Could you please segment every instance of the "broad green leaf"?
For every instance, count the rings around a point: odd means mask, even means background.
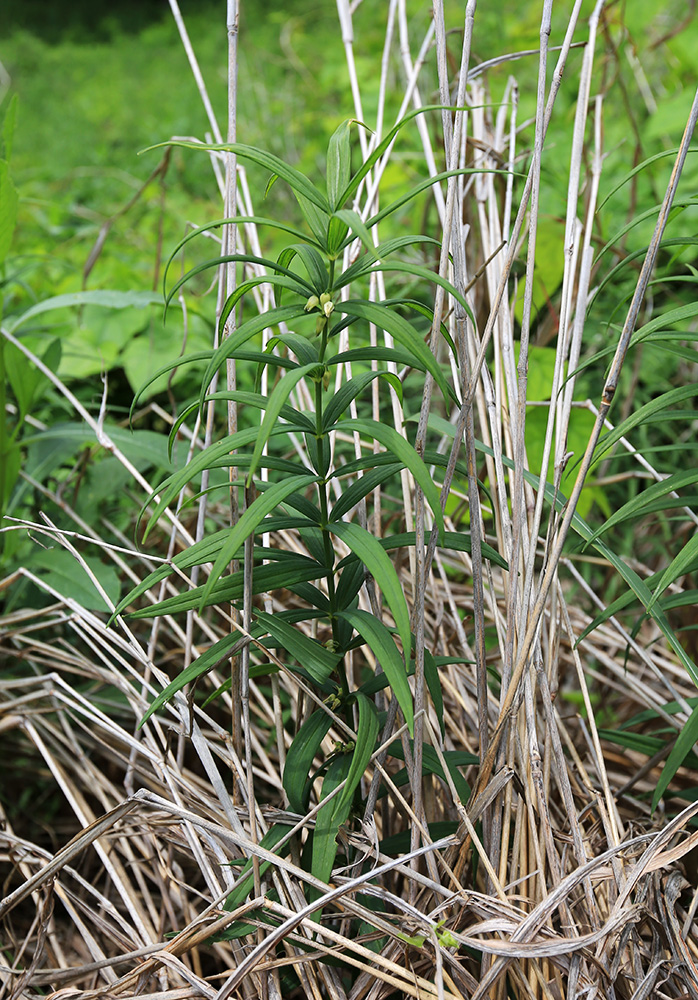
[[[287,753],[283,779],[283,786],[288,798],[290,809],[302,816],[307,812],[311,786],[308,776],[314,760],[320,749],[321,744],[332,724],[331,717],[319,709],[313,713],[303,724],[296,735]]]
[[[12,157],[12,150],[17,117],[17,111],[19,100],[18,96],[15,92],[11,97],[3,119],[2,130],[2,146],[0,147],[2,158],[9,163]]]
[[[381,590],[392,613],[402,642],[405,661],[409,660],[411,648],[411,635],[408,609],[401,583],[390,559],[378,540],[366,530],[351,522],[333,522],[328,526],[329,530],[343,541],[359,558],[366,568],[373,576]]]
[[[8,319],[5,325],[10,333],[14,333],[18,328],[37,316],[53,310],[91,305],[111,309],[122,309],[132,307],[145,308],[154,304],[161,304],[162,300],[159,294],[151,292],[124,292],[104,290],[93,290],[81,292],[69,293],[44,300],[31,307],[22,314]]]
[[[397,648],[391,633],[382,622],[366,611],[355,609],[344,611],[338,616],[348,621],[367,643],[382,667],[405,718],[411,735],[413,735],[414,716],[412,695],[408,680],[404,659]]]
[[[315,681],[321,684],[328,680],[340,661],[341,656],[332,652],[313,639],[293,627],[278,616],[255,610],[255,616],[264,629],[300,664]]]
[[[227,567],[233,557],[247,537],[253,534],[258,524],[287,497],[295,491],[304,488],[316,482],[316,477],[304,474],[284,480],[270,487],[255,500],[244,512],[229,533],[214,564],[202,595],[200,607],[205,607],[213,587]]]
[[[74,600],[84,608],[102,612],[110,610],[106,603],[81,564],[71,553],[62,548],[42,549],[31,555],[28,564],[30,569],[63,597]],[[101,562],[98,558],[91,555],[83,555],[85,561],[113,603],[118,600],[120,588],[119,578],[114,568]]]

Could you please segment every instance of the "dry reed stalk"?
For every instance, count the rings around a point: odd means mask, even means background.
[[[635,996],[697,994],[697,892],[686,905],[678,862],[695,848],[696,834],[684,835],[698,808],[694,802],[667,822],[636,798],[655,784],[661,755],[647,759],[605,750],[591,697],[617,691],[625,718],[649,708],[678,732],[690,714],[694,685],[651,624],[634,636],[614,616],[576,646],[592,615],[570,599],[570,580],[586,587],[576,556],[561,555],[591,458],[591,445],[562,518],[543,498],[549,455],[560,490],[575,380],[563,381],[584,351],[584,317],[593,279],[592,229],[602,171],[601,95],[593,101],[593,63],[603,2],[597,4],[587,25],[572,136],[559,328],[542,462],[527,482],[528,351],[546,134],[572,49],[581,3],[575,4],[563,39],[550,38],[552,3],[543,4],[534,138],[529,169],[517,197],[513,174],[522,159],[517,84],[510,78],[494,115],[484,68],[470,65],[478,25],[474,1],[466,5],[460,50],[454,54],[442,1],[434,0],[433,18],[415,43],[406,0],[387,5],[374,138],[358,130],[364,157],[391,124],[389,79],[398,66],[405,82],[399,117],[437,87],[440,101],[459,110],[443,113],[437,136],[421,115],[416,123],[428,171],[436,175],[442,146],[447,167],[508,168],[508,175],[453,176],[433,191],[443,244],[438,271],[466,295],[471,315],[437,289],[431,344],[451,369],[463,406],[445,414],[452,427],[438,446],[452,457],[440,484],[447,531],[460,527],[446,503],[460,490],[469,508],[472,553],[441,551],[422,494],[403,471],[401,487],[406,528],[417,530],[417,547],[402,570],[416,638],[414,749],[397,726],[397,702],[387,700],[388,720],[366,774],[367,808],[362,827],[339,832],[343,842],[372,863],[362,873],[334,871],[331,886],[259,843],[272,824],[284,818],[294,832],[312,829],[322,800],[301,817],[287,812],[281,778],[290,736],[282,715],[285,705],[299,724],[311,704],[332,715],[326,746],[358,735],[270,651],[263,651],[279,668],[268,692],[249,678],[252,551],[246,551],[245,616],[239,622],[224,609],[209,617],[190,611],[184,628],[169,614],[148,630],[133,624],[115,629],[53,588],[50,608],[14,612],[1,620],[0,657],[28,671],[0,680],[1,730],[8,758],[46,769],[60,818],[49,847],[34,824],[25,837],[7,820],[0,841],[7,894],[0,904],[6,957],[0,967],[1,997],[36,997],[49,986],[93,997],[281,996],[284,968],[298,975],[297,995],[349,1000],[398,996],[480,999],[506,996],[507,982],[521,997]],[[77,531],[19,520],[9,528],[60,541],[90,573],[80,549],[87,539],[130,578],[203,537],[205,516],[225,513],[202,496],[193,533],[182,518],[183,491],[160,541],[164,556],[148,557],[129,545],[104,544],[62,498],[62,509]],[[186,665],[232,627],[240,632],[234,688],[206,710],[181,693],[137,730],[148,702],[169,682],[168,664]],[[679,158],[596,418],[593,443],[603,427],[681,168]],[[361,3],[338,0],[339,23],[356,116],[364,118],[359,62]],[[225,215],[255,214],[243,167],[226,156]],[[54,373],[45,372],[147,497],[151,488]],[[467,771],[475,790],[471,802],[461,802],[444,754],[453,751],[479,753],[483,764]],[[426,647],[459,661],[442,666],[443,729],[424,682]],[[518,364],[510,303],[513,265],[527,243],[527,258]],[[354,206],[365,220],[379,208],[378,184],[394,153],[391,147],[363,182]],[[224,909],[243,859],[253,859],[252,897],[230,913]],[[235,137],[236,4],[230,2],[227,21],[231,74],[228,139]],[[221,137],[177,4],[170,1],[216,140]],[[391,499],[379,488],[356,516],[378,533]],[[402,737],[409,783],[400,787],[386,764],[386,746]],[[215,431],[213,406],[188,437],[190,455],[212,441]],[[381,851],[380,836],[410,830],[411,850],[397,859]],[[423,774],[424,745],[433,748],[447,779],[438,789]],[[416,433],[422,447],[436,406],[428,381]],[[245,939],[214,942],[211,936],[245,918],[255,931]],[[222,245],[260,247],[255,225],[246,223]],[[494,539],[511,567],[506,571],[482,559],[482,545]],[[432,840],[429,824],[442,819],[460,822],[458,833]],[[446,357],[436,337],[444,316],[458,354]],[[593,148],[587,204],[580,210],[586,148]],[[468,486],[452,487],[456,459],[466,454]],[[277,537],[289,551],[306,552],[303,540],[288,530]],[[144,599],[154,604],[177,590],[171,577]],[[405,413],[392,395],[394,429],[406,435]],[[229,266],[219,286],[219,309],[236,279]],[[216,666],[202,683],[213,692],[225,680]],[[379,597],[367,587],[360,606],[379,612]],[[646,472],[661,477],[630,443],[622,442]],[[267,611],[281,609],[289,594],[266,595]],[[293,404],[311,411],[314,401],[298,387]],[[387,297],[380,271],[371,283],[371,296]],[[271,288],[254,289],[260,309],[272,302]],[[320,960],[341,955],[350,976]],[[582,698],[586,720],[570,708],[570,694]],[[679,788],[696,781],[688,766],[678,773]],[[593,143],[588,147],[584,128],[593,104]],[[358,458],[366,446],[356,433],[351,440]],[[489,681],[493,664],[499,665],[500,689]],[[493,504],[477,482],[486,473]],[[197,585],[197,568],[177,584]],[[559,51],[551,82],[547,58]],[[372,414],[382,417],[376,388]]]

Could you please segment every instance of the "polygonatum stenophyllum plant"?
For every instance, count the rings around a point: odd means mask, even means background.
[[[363,503],[372,492],[408,471],[423,493],[443,547],[469,552],[470,534],[445,531],[439,490],[430,470],[445,466],[446,456],[427,450],[421,455],[401,431],[352,407],[378,378],[402,403],[403,385],[395,371],[416,371],[432,378],[446,401],[459,401],[412,316],[434,318],[423,303],[405,297],[375,302],[356,295],[377,271],[399,272],[427,287],[438,282],[468,311],[466,300],[456,289],[423,266],[392,259],[400,250],[437,242],[426,236],[403,235],[375,246],[371,234],[377,224],[448,173],[428,179],[365,222],[348,205],[411,114],[401,121],[351,175],[350,120],[340,125],[329,142],[325,194],[298,171],[264,150],[237,144],[219,146],[179,143],[193,148],[231,151],[290,184],[311,233],[258,216],[216,221],[208,229],[231,221],[271,226],[295,239],[273,260],[242,253],[221,256],[195,267],[168,292],[168,302],[193,275],[227,262],[262,266],[265,273],[241,281],[227,300],[219,320],[220,346],[211,353],[199,400],[181,414],[173,430],[209,400],[231,401],[262,413],[258,425],[238,430],[205,448],[159,487],[145,506],[155,503],[144,537],[184,487],[199,482],[203,471],[234,466],[249,501],[235,524],[201,539],[144,579],[118,606],[117,615],[176,568],[185,572],[203,564],[213,564],[205,584],[132,613],[133,618],[172,614],[226,602],[241,605],[247,575],[248,593],[257,597],[282,588],[294,596],[292,607],[270,613],[255,604],[250,632],[254,660],[249,675],[257,679],[280,669],[290,671],[318,696],[295,733],[286,758],[282,781],[291,811],[306,816],[314,784],[318,803],[344,784],[316,813],[314,831],[306,846],[312,875],[327,883],[336,861],[338,830],[360,805],[361,781],[378,746],[387,744],[388,753],[403,761],[410,752],[409,738],[396,739],[393,727],[397,705],[412,736],[415,713],[408,676],[414,671],[410,611],[390,551],[415,545],[415,533],[403,530],[380,537],[368,530]],[[145,718],[240,645],[240,633],[234,630],[199,656],[152,703]],[[225,325],[240,302],[262,282],[274,287],[275,305],[242,321],[224,338]],[[230,359],[248,367],[255,389],[209,392],[217,372]],[[468,753],[446,752],[446,766],[463,800],[469,789],[458,767],[476,761]],[[425,677],[438,714],[442,703],[438,673],[439,659],[426,651]],[[347,653],[365,645],[370,651],[357,685],[346,669]],[[275,532],[293,530],[301,538],[307,554],[268,544]],[[277,823],[261,843],[272,849],[288,848],[288,827]],[[252,887],[251,870],[228,900],[237,907]],[[440,759],[426,747],[422,772],[442,773]],[[390,718],[377,707],[376,693],[388,687],[393,708]],[[369,324],[388,335],[386,346],[371,345],[367,332]],[[267,396],[258,391],[265,367],[273,387]],[[336,738],[332,753],[323,754],[322,744],[332,728]],[[291,439],[302,442],[302,466],[289,445]],[[254,554],[238,569],[246,541]],[[503,565],[496,552],[484,544],[485,556]],[[349,264],[344,250],[353,245],[360,249]],[[292,402],[298,398],[313,401],[303,410]],[[264,330],[275,331],[265,345],[260,341]],[[404,768],[394,779],[398,784],[408,779]],[[360,437],[364,450],[353,450],[353,442]],[[337,378],[352,366],[350,378]],[[181,242],[173,257],[196,232]]]

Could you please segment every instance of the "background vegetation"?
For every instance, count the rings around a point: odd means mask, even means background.
[[[317,538],[286,507],[248,536],[260,568],[281,549],[289,560],[237,608],[258,644],[241,648],[225,607],[187,594],[222,550],[186,558],[228,526],[227,470],[212,466],[193,481],[184,464],[205,442],[195,423],[174,424],[206,391],[220,307],[205,260],[220,257],[221,246],[199,236],[169,261],[184,236],[222,216],[221,192],[206,155],[177,146],[140,151],[172,137],[210,139],[210,128],[171,14],[158,4],[122,4],[102,15],[93,5],[3,4],[0,60],[7,74],[0,183],[3,346],[1,688],[7,773],[2,785],[5,941],[0,970],[7,995],[44,995],[67,984],[129,996],[139,980],[152,992],[214,996],[221,986],[245,995],[380,996],[579,996],[591,985],[626,996],[695,991],[695,893],[688,887],[696,797],[696,408],[695,300],[698,157],[689,154],[638,321],[642,333],[622,371],[610,420],[624,429],[595,460],[567,540],[533,659],[506,719],[508,634],[522,644],[529,610],[510,604],[514,578],[537,594],[553,549],[556,489],[569,496],[668,180],[698,81],[698,31],[687,8],[640,1],[607,5],[600,20],[591,96],[603,94],[602,125],[592,102],[585,128],[579,218],[589,206],[600,152],[604,158],[590,238],[594,258],[588,303],[578,297],[583,275],[566,284],[564,234],[583,47],[572,49],[548,133],[537,192],[535,270],[520,239],[508,287],[514,352],[520,351],[526,269],[532,273],[525,443],[531,486],[540,474],[554,377],[565,379],[559,334],[564,293],[586,316],[562,474],[550,457],[545,472],[550,488],[531,566],[508,550],[507,509],[516,523],[515,444],[509,439],[500,355],[486,355],[498,400],[490,412],[484,377],[444,511],[451,541],[440,545],[420,621],[418,545],[408,532],[419,464],[376,436],[374,448],[395,464],[347,467],[357,486],[337,517],[403,541],[389,551],[411,614],[409,641],[389,571],[364,549],[333,542],[333,563],[358,603],[346,607],[354,631],[337,630],[334,606],[322,619],[326,584],[289,578],[318,553]],[[269,2],[241,7],[237,138],[291,163],[324,190],[327,142],[342,120],[358,116],[335,5]],[[426,384],[415,357],[378,358],[368,325],[355,324],[348,346],[370,350],[353,368],[359,419],[391,422],[414,445]],[[495,136],[496,109],[512,72],[519,83],[513,217],[532,166],[538,63],[535,50],[472,78],[490,112],[470,121],[467,167],[506,170],[504,135],[491,162],[476,157]],[[394,123],[404,96],[405,71],[396,37],[381,92],[386,13],[364,2],[355,9],[353,54],[365,123]],[[485,248],[508,204],[504,176],[491,176],[491,187],[461,189],[471,331],[486,329],[498,273]],[[356,295],[385,298],[427,343],[435,288],[418,270],[444,267],[437,244],[404,242],[398,255],[405,266],[383,295],[368,266]],[[540,4],[479,4],[469,66],[539,48]],[[181,10],[218,122],[226,122],[228,94],[224,10],[198,2]],[[429,175],[415,120],[402,128],[381,179],[380,208],[400,199]],[[253,436],[237,467],[244,480],[261,419],[286,369],[278,368],[266,385],[252,360],[237,367],[239,398],[238,427]],[[282,177],[268,189],[269,169],[246,159],[244,176],[258,214],[308,232],[304,211]],[[438,200],[426,191],[381,222],[379,238],[443,237]],[[424,458],[440,489],[460,407],[446,389],[434,396]],[[310,369],[282,398],[302,413],[324,411],[351,377],[342,373],[328,397]],[[171,521],[161,518],[140,550],[134,544],[141,505],[174,472]],[[462,4],[444,3],[447,71],[455,88],[463,41]],[[415,1],[398,5],[413,59],[431,21],[431,7]],[[458,375],[475,357],[447,339],[435,351],[441,375],[460,397]],[[282,484],[303,450],[293,436],[269,450],[268,476]],[[336,463],[349,463],[355,443],[339,423],[326,428]],[[422,102],[441,103],[433,49],[419,77]],[[275,261],[291,237],[261,226],[259,256]],[[438,169],[446,169],[440,112],[424,117]],[[190,272],[164,323],[161,287],[169,260],[168,288]],[[271,306],[249,290],[237,308],[239,323]],[[508,725],[486,794],[488,741]],[[560,46],[571,11],[555,5],[550,44]],[[240,593],[254,559],[235,547]],[[107,628],[110,611],[137,607],[138,618]],[[218,405],[210,440],[226,434],[226,408]],[[586,41],[593,4],[586,4],[574,38]],[[254,945],[273,959],[268,971],[254,972]],[[401,854],[424,848],[427,860],[399,865]],[[386,372],[372,396],[369,359]],[[292,328],[313,339],[315,313]],[[362,163],[357,130],[351,132],[353,170]],[[187,586],[164,570],[177,555]],[[182,353],[200,360],[161,372]],[[234,688],[240,659],[249,691]],[[328,674],[340,652],[349,672]],[[454,339],[457,300],[445,312]],[[46,367],[29,364],[13,336]],[[386,863],[385,876],[369,882],[369,870]],[[444,277],[459,285],[458,260]],[[298,283],[308,272],[287,260]],[[222,656],[237,653],[232,676]]]

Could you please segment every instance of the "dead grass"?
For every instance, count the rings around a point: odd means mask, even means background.
[[[682,808],[698,778],[687,766],[678,771],[671,795],[652,816],[648,804],[663,762],[601,740],[596,719],[611,729],[650,708],[677,734],[688,718],[694,685],[652,622],[633,637],[613,618],[576,644],[603,600],[585,584],[580,559],[561,554],[568,524],[543,505],[543,492],[504,468],[507,459],[523,470],[526,371],[515,363],[510,271],[537,219],[542,145],[568,53],[563,44],[549,90],[545,85],[545,32],[534,151],[524,193],[493,174],[454,178],[434,195],[446,244],[440,269],[469,294],[478,328],[437,294],[436,314],[445,316],[465,363],[452,372],[465,404],[449,416],[473,469],[468,497],[475,556],[435,550],[400,567],[417,639],[417,742],[478,755],[484,763],[464,771],[474,796],[463,803],[452,782],[410,773],[409,784],[398,787],[379,747],[365,781],[380,773],[390,792],[340,835],[357,860],[324,884],[302,869],[294,852],[284,858],[259,846],[263,835],[279,818],[309,831],[318,807],[304,817],[288,813],[280,778],[292,730],[317,696],[283,667],[271,686],[249,682],[249,722],[240,741],[229,729],[239,706],[228,691],[204,709],[202,698],[225,682],[225,663],[139,728],[146,707],[176,673],[231,628],[228,612],[115,627],[54,591],[51,607],[13,612],[0,620],[0,725],[4,760],[0,972],[3,1000],[38,996],[205,998],[290,996],[286,968],[298,977],[292,996],[356,1000],[390,997],[481,998],[698,997],[695,863],[697,802]],[[489,113],[485,78],[468,74],[474,3],[467,4],[460,76],[450,79],[438,6],[425,43],[410,39],[403,3],[395,2],[387,13],[396,36],[382,68],[382,97],[395,59],[405,80],[405,108],[419,101],[420,55],[434,41],[442,102],[474,107],[443,118],[446,163],[521,167],[512,83],[500,111]],[[583,347],[585,305],[593,287],[590,248],[601,158],[601,99],[590,99],[596,23],[592,18],[578,95],[580,133],[572,152],[570,202],[553,398],[561,399],[548,428],[547,447],[561,476],[574,384],[558,395],[565,362],[572,370]],[[79,558],[86,544],[97,545],[130,584],[202,535],[203,517],[171,510],[150,550],[104,545],[61,498],[52,497],[75,522],[75,535],[41,524],[14,523],[10,530],[30,530],[44,544],[63,544]],[[444,737],[423,681],[424,647],[438,655],[466,660],[441,667]],[[420,495],[406,477],[403,498],[406,526],[428,542],[431,530]],[[224,909],[243,860],[256,859],[256,890],[237,910]],[[495,544],[513,568],[510,573],[477,558],[477,539]],[[344,39],[360,117],[349,6],[342,1]],[[520,342],[528,343],[534,258],[530,258]],[[258,929],[240,939],[214,941],[242,917]],[[379,842],[409,830],[411,848],[383,854]],[[420,132],[425,158],[436,169],[438,144],[425,126]],[[144,599],[153,604],[186,584],[173,577]],[[481,511],[475,473],[490,484],[493,509]],[[358,209],[375,206],[379,168],[369,180]],[[240,164],[239,210],[255,214]],[[428,826],[442,820],[459,827],[433,842]],[[111,454],[121,457],[101,424],[83,410]],[[354,736],[336,719],[326,744]],[[300,538],[282,532],[277,544],[302,551]],[[290,594],[268,595],[267,611],[286,605]],[[428,385],[418,433],[424,437],[430,401]],[[207,429],[196,427],[190,448],[201,448]],[[475,429],[492,454],[475,455]],[[502,686],[488,682],[488,668],[497,667]],[[146,497],[151,486],[141,476],[134,486]],[[582,196],[582,166],[589,162],[587,186]],[[253,226],[236,236],[255,243]],[[373,293],[384,297],[379,274]]]

